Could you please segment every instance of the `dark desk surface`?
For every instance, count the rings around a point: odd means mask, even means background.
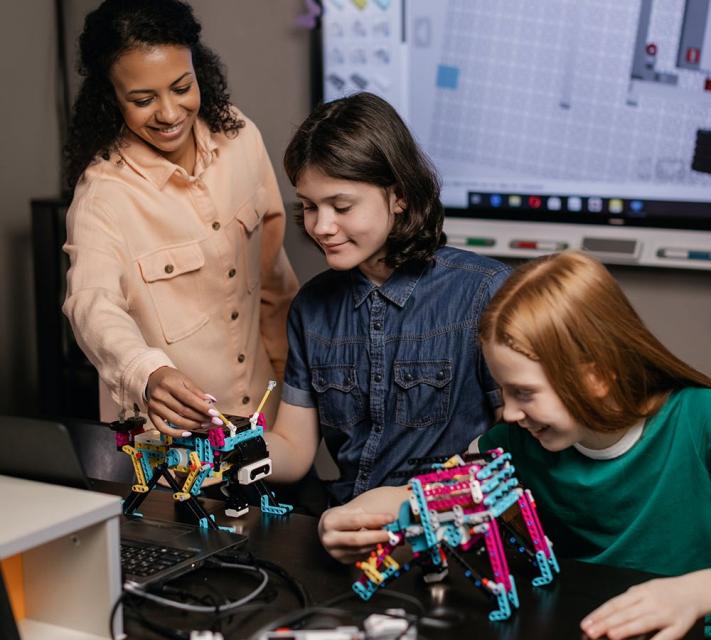
[[[426,610],[445,613],[454,610],[461,618],[449,629],[421,629],[421,637],[429,639],[463,637],[482,639],[536,639],[581,638],[579,622],[588,613],[611,597],[650,577],[636,571],[616,569],[569,560],[560,560],[561,573],[553,584],[543,588],[534,588],[529,584],[534,572],[528,564],[511,562],[519,593],[520,607],[507,622],[493,623],[487,619],[492,603],[465,578],[456,562],[450,562],[450,575],[444,583],[433,587],[424,584],[416,568],[398,579],[367,603],[363,603],[354,595],[336,606],[355,612],[374,612],[398,606],[415,613],[412,605],[382,594],[390,589],[417,597]],[[357,571],[332,559],[321,546],[316,531],[317,521],[312,517],[295,514],[282,518],[263,515],[254,507],[247,516],[234,520],[223,517],[220,501],[202,500],[206,509],[214,514],[218,522],[232,524],[249,538],[245,549],[255,556],[280,565],[305,585],[316,605],[349,591]],[[242,623],[238,614],[231,622],[227,638],[245,638],[271,620],[301,606],[296,598],[276,577],[272,583],[279,586],[274,601]],[[241,597],[255,586],[255,579],[236,574],[204,568],[193,574],[179,578],[173,584],[186,588],[210,581],[232,598]],[[186,520],[176,508],[170,493],[155,490],[142,505],[141,510],[146,517],[167,520]],[[190,628],[186,615],[150,608],[150,616],[157,616],[166,624],[174,623],[181,628]],[[126,627],[130,638],[154,638],[149,633],[129,622]],[[210,615],[194,617],[195,629],[210,629]],[[102,484],[102,490],[122,495],[123,486]],[[700,621],[687,637],[703,638],[703,625]]]

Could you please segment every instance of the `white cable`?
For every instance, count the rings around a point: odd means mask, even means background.
[[[254,599],[263,591],[269,580],[268,574],[263,569],[247,565],[224,563],[214,563],[225,568],[231,568],[240,569],[253,572],[258,572],[262,577],[262,582],[250,593],[238,600],[222,605],[209,606],[201,605],[193,605],[172,600],[146,591],[142,588],[136,585],[130,583],[124,584],[124,590],[133,595],[167,606],[191,612],[206,613],[213,613],[231,610],[241,606]]]

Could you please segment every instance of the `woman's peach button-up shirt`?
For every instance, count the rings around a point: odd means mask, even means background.
[[[149,375],[162,365],[178,368],[208,393],[215,395],[222,412],[248,416],[256,407],[271,377],[282,378],[287,349],[285,317],[299,285],[283,249],[285,214],[277,183],[258,129],[240,113],[246,124],[234,138],[212,133],[200,119],[194,129],[198,152],[194,176],[167,160],[132,133],[126,134],[118,150],[108,160],[98,159],[85,172],[76,189],[67,220],[67,242],[64,248],[71,260],[64,309],[82,349],[101,374],[103,400],[110,396],[113,407],[102,401],[102,419],[114,419],[119,410],[145,409],[144,393]],[[277,403],[272,400],[267,412],[272,416]]]

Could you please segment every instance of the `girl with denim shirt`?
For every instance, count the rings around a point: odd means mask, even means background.
[[[407,467],[407,459],[465,450],[473,434],[487,430],[500,403],[498,391],[485,366],[477,339],[479,316],[510,270],[504,264],[469,252],[447,247],[437,177],[402,120],[388,103],[372,94],[361,93],[319,106],[299,128],[285,153],[285,169],[296,189],[304,230],[323,252],[330,268],[304,285],[291,306],[288,323],[289,348],[280,408],[274,429],[266,435],[273,464],[272,478],[279,482],[296,482],[310,469],[322,436],[339,470],[340,478],[328,483],[331,504],[343,504],[370,488],[398,483],[392,473]]]

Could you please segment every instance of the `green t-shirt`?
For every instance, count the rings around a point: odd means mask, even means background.
[[[548,452],[523,429],[515,425],[499,424],[483,435],[478,442],[480,451],[500,447],[511,453],[518,478],[533,493],[544,528],[559,556],[667,575],[676,575],[711,567],[711,389],[689,387],[672,394],[658,412],[647,420],[640,438],[633,446],[619,457],[607,460],[590,459],[572,447],[557,453]]]

